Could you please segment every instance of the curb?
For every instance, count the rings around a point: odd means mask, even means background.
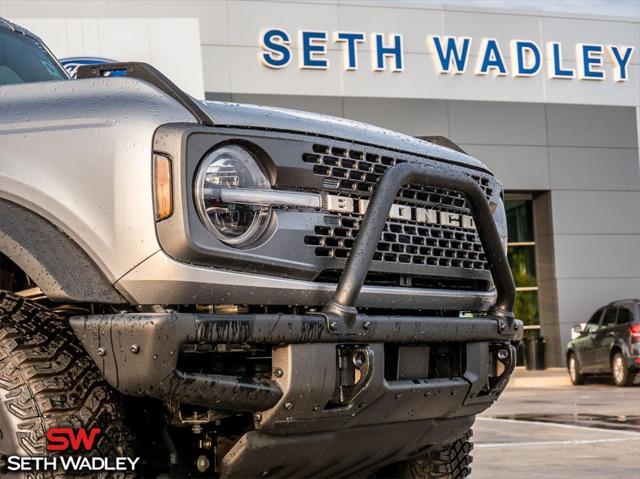
[[[508,388],[533,388],[556,387],[572,387],[571,382],[565,368],[551,368],[539,371],[531,371],[524,368],[516,368],[514,373],[508,384]]]

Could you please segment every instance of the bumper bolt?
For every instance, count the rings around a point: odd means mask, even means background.
[[[260,422],[262,419],[262,414],[260,413],[255,413],[254,415],[254,419],[256,422]]]
[[[132,354],[138,354],[140,351],[140,346],[137,344],[133,344],[132,346],[131,344],[130,350]]]
[[[359,369],[365,364],[367,360],[365,354],[361,351],[356,351],[353,355],[352,357],[352,361],[355,367]]]
[[[284,409],[286,410],[290,410],[293,409],[293,403],[291,402],[286,402],[284,405]]]
[[[209,460],[206,456],[202,455],[201,455],[197,458],[196,465],[199,472],[204,472],[208,469],[210,465],[210,461]]]
[[[371,322],[369,321],[365,321],[362,326],[364,328],[362,329],[368,330],[370,328],[371,324]]]
[[[338,325],[336,321],[330,321],[328,325],[329,329],[333,331],[336,330]]]
[[[500,349],[497,354],[498,358],[503,360],[508,358],[509,354],[507,350],[503,349]]]
[[[274,376],[279,378],[283,377],[283,370],[280,368],[275,368],[274,371]]]
[[[98,356],[103,357],[106,355],[106,351],[105,348],[101,347],[97,349],[97,352]]]
[[[202,449],[212,449],[213,445],[213,444],[212,440],[208,438],[208,439],[203,440],[201,445]]]

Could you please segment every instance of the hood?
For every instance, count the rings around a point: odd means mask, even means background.
[[[405,153],[433,157],[445,161],[483,170],[490,171],[483,163],[470,156],[442,146],[389,130],[356,121],[319,114],[281,108],[212,101],[203,101],[203,107],[217,125],[295,132],[350,141]]]

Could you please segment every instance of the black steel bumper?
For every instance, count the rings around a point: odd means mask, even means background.
[[[71,318],[71,326],[107,380],[113,387],[126,394],[155,397],[237,411],[263,411],[276,405],[283,398],[283,390],[276,378],[259,380],[226,376],[185,373],[178,370],[177,362],[181,346],[189,344],[236,344],[271,345],[275,351],[286,349],[302,351],[295,363],[297,372],[316,376],[319,368],[335,367],[337,344],[358,344],[381,350],[376,352],[376,360],[381,364],[371,364],[372,370],[383,370],[384,344],[467,343],[467,379],[427,381],[422,385],[413,385],[412,389],[455,388],[464,397],[471,382],[482,386],[487,380],[490,345],[501,345],[510,351],[510,342],[520,337],[499,331],[494,322],[483,318],[468,318],[376,316],[358,315],[351,329],[341,328],[332,316],[314,315],[243,315],[237,316],[190,314],[129,314],[107,315]],[[312,358],[321,349],[328,352],[325,358]],[[514,362],[510,356],[505,361],[509,373]],[[277,362],[274,357],[274,370]]]
[[[484,318],[388,317],[357,315],[352,328],[330,328],[333,316],[228,316],[177,314],[124,314],[71,319],[73,328],[109,383],[124,394],[145,396],[211,407],[217,410],[254,413],[254,429],[243,436],[221,462],[222,477],[259,477],[266,471],[273,471],[268,477],[347,477],[353,472],[368,473],[385,464],[400,461],[435,444],[448,443],[460,436],[471,426],[475,415],[491,405],[503,391],[515,365],[515,349],[512,342],[518,335],[501,332],[493,320]],[[181,372],[178,368],[178,354],[183,344],[235,344],[271,345],[273,377],[264,379]],[[463,354],[462,374],[456,377],[388,378],[385,373],[387,346],[392,345],[430,348],[443,343],[457,344]],[[346,346],[367,352],[367,370],[353,395],[337,408],[331,405],[342,382],[337,351]]]

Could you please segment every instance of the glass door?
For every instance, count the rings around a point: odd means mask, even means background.
[[[508,229],[508,242],[507,255],[516,286],[516,298],[514,310],[515,317],[524,321],[524,341],[519,342],[517,354],[517,365],[524,365],[524,342],[533,341],[541,335],[539,322],[538,291],[536,272],[536,247],[533,224],[533,207],[532,194],[506,194],[505,199],[505,205]]]
[[[505,204],[508,228],[508,258],[516,286],[516,301],[514,311],[516,317],[524,321],[525,326],[539,326],[538,293],[536,270],[535,242],[533,226],[532,203],[532,195],[518,194],[507,194],[505,198]]]

